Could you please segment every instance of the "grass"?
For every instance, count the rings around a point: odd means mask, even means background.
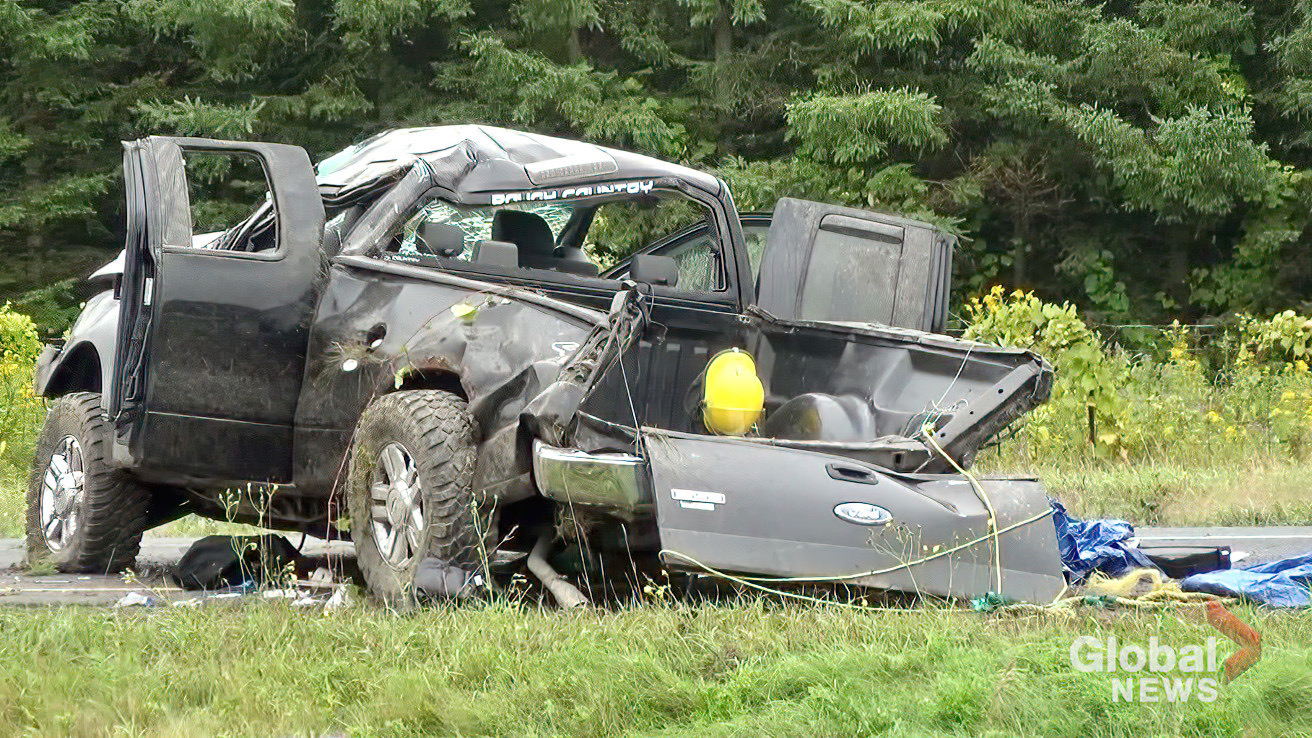
[[[1165,464],[1144,465],[1116,464],[1039,468],[1037,472],[1052,493],[1082,517],[1120,517],[1141,525],[1190,526],[1217,525],[1223,526],[1312,525],[1312,465],[1288,461],[1192,468]]]
[[[500,606],[431,610],[407,618],[365,609],[323,616],[267,603],[236,609],[113,612],[75,609],[0,612],[0,733],[7,735],[319,735],[338,730],[354,736],[484,735],[544,736],[889,735],[1035,734],[1048,735],[1286,735],[1312,732],[1312,615],[1281,615],[1240,607],[1236,613],[1263,633],[1263,660],[1222,691],[1217,702],[1138,704],[1112,701],[1111,675],[1078,673],[1069,664],[1072,639],[1087,634],[1147,645],[1150,635],[1176,647],[1203,642],[1216,632],[1196,618],[1163,613],[1106,617],[1085,613],[1072,620],[996,617],[944,609],[888,614],[754,604],[703,608],[656,606],[603,613],[572,614]]]

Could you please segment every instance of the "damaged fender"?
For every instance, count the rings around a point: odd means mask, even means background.
[[[480,430],[480,450],[474,483],[491,496],[508,501],[532,495],[528,439],[520,436],[522,410],[555,380],[564,361],[576,352],[594,326],[603,323],[605,315],[525,290],[470,283],[482,289],[472,293],[461,278],[422,269],[353,257],[339,257],[330,293],[325,296],[312,339],[312,360],[298,413],[298,487],[329,491],[342,464],[323,461],[344,459],[355,420],[374,397],[402,389],[443,389],[463,396]],[[368,269],[350,268],[355,259]],[[417,277],[413,280],[397,280],[401,275]]]

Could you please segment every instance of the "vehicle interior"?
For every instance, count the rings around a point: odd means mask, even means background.
[[[728,289],[718,239],[709,234],[705,207],[679,194],[658,191],[641,197],[591,198],[568,201],[517,203],[502,205],[459,206],[437,197],[420,204],[383,251],[383,257],[444,268],[485,267],[552,271],[587,278],[619,279],[606,270],[629,253],[645,251],[646,246],[700,222],[707,235],[675,261],[673,273],[654,283],[684,291],[716,292]]]
[[[701,221],[639,249],[634,255],[645,254],[667,256],[679,263],[681,276],[695,271],[695,266],[700,260],[709,258],[716,246],[715,237],[708,222]],[[769,213],[741,213],[740,221],[747,249],[752,278],[757,279],[769,232],[771,217]],[[609,268],[603,275],[609,278],[622,279],[629,276],[633,256],[629,256]]]

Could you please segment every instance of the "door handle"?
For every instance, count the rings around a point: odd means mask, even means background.
[[[837,463],[828,463],[825,469],[831,478],[842,481],[874,485],[878,483],[879,479],[878,475],[871,470],[861,467]]]

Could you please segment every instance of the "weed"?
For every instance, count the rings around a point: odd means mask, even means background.
[[[51,557],[46,556],[27,560],[24,566],[26,573],[33,576],[41,576],[57,574],[58,570],[55,563]]]
[[[1211,634],[1206,625],[1165,613],[1053,622],[991,618],[940,607],[914,612],[858,613],[828,607],[763,606],[749,601],[729,607],[646,606],[583,618],[520,604],[440,608],[399,616],[365,608],[311,618],[279,602],[196,611],[177,608],[138,615],[88,610],[0,611],[0,734],[267,735],[342,733],[372,736],[465,735],[905,735],[971,734],[1120,735],[1158,734],[1277,735],[1312,731],[1308,669],[1312,660],[1312,617],[1302,614],[1275,616],[1240,607],[1239,616],[1258,625],[1264,636],[1264,659],[1211,703],[1113,703],[1108,674],[1076,672],[1069,664],[1069,646],[1077,636],[1116,637],[1122,642],[1197,643]]]

